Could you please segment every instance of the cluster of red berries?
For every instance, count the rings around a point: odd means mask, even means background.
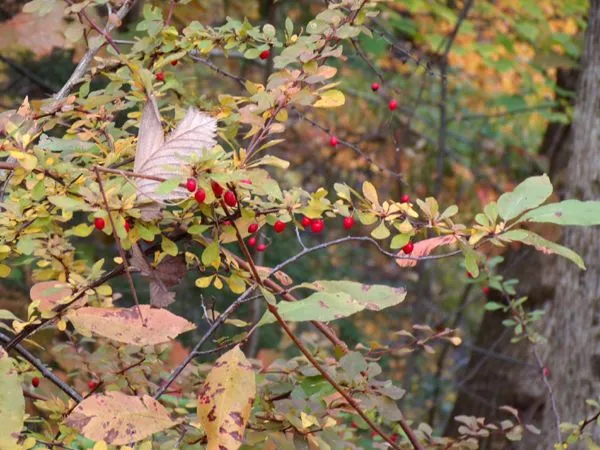
[[[237,198],[235,192],[229,190],[225,191],[225,189],[219,183],[215,181],[211,181],[211,188],[215,196],[215,197],[219,198],[223,197],[223,200],[226,205],[230,207],[234,207],[238,204]],[[206,198],[206,193],[204,189],[198,188],[196,180],[192,178],[188,178],[185,185],[187,190],[194,193],[195,200],[199,203],[203,203]]]
[[[255,247],[256,245],[256,250],[259,252],[264,252],[267,248],[266,244],[262,243],[258,244],[258,247],[257,244],[257,240],[255,236],[251,236],[247,241],[247,245],[250,247]],[[253,234],[257,232],[259,227],[257,223],[251,223],[248,227],[248,233]]]
[[[94,227],[99,230],[103,230],[104,229],[106,225],[106,221],[102,218],[98,218],[100,217],[94,219]],[[130,231],[132,227],[130,220],[126,220],[124,224],[124,227],[127,233]]]
[[[394,99],[392,97],[388,103],[388,107],[390,111],[392,111],[396,110],[398,106],[398,102]],[[371,88],[373,92],[377,92],[380,88],[380,84],[376,82],[375,82],[371,84]]]

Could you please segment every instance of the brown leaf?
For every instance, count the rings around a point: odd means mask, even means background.
[[[190,108],[183,119],[165,140],[162,129],[159,112],[154,98],[150,97],[143,110],[134,165],[134,169],[136,173],[168,179],[181,176],[186,173],[183,166],[191,155],[201,155],[205,149],[213,147],[216,143],[215,137],[216,131],[216,120],[194,108]],[[189,197],[189,192],[182,188],[178,188],[166,195],[156,195],[155,190],[161,182],[137,177],[136,184],[142,202],[175,200]]]
[[[138,244],[132,246],[132,256],[131,261],[135,268],[139,270],[142,276],[150,278],[150,301],[151,305],[160,308],[168,306],[175,301],[175,294],[169,290],[176,286],[183,278],[186,272],[185,257],[181,255],[174,257],[169,255],[164,258],[155,269],[154,269],[146,259]]]
[[[171,420],[165,408],[150,396],[145,395],[141,397],[127,395],[116,390],[105,394],[95,394],[83,400],[69,415],[65,421],[67,425],[78,430],[84,436],[95,441],[103,440],[109,444],[120,445],[139,441],[153,434],[174,426],[178,423]]]
[[[208,439],[208,445],[206,450],[236,450],[242,445],[244,433],[256,392],[255,375],[250,364],[241,350],[236,346],[218,359],[208,375],[202,388],[198,394],[197,402],[199,419]]]
[[[30,292],[31,301],[40,301],[39,307],[40,311],[51,311],[55,305],[66,299],[70,298],[73,292],[71,286],[66,283],[57,281],[47,281],[43,282],[37,283],[31,287]]]
[[[96,334],[123,343],[137,345],[153,345],[168,342],[180,334],[195,328],[192,323],[164,309],[153,308],[148,305],[140,305],[143,319],[139,316],[138,307],[126,308],[108,308],[86,307],[69,311],[67,317],[78,331],[85,335]]]
[[[57,47],[61,48],[65,47],[66,41],[63,34],[63,28],[65,25],[63,19],[63,6],[54,8],[47,14],[43,16],[21,12],[9,20],[0,24],[0,51],[22,47],[28,49],[36,55],[40,57],[50,54],[53,48]]]
[[[412,257],[420,257],[429,255],[438,247],[454,243],[457,239],[455,235],[447,235],[423,240],[415,243],[412,253],[409,255]],[[397,254],[400,256],[395,262],[401,267],[415,267],[418,261],[413,259],[401,258],[406,255],[401,251]]]
[[[293,284],[293,279],[289,275],[282,271],[279,271],[272,275],[284,286],[289,286]],[[257,271],[261,278],[266,278],[270,273],[272,269],[268,267],[262,266],[256,266]]]

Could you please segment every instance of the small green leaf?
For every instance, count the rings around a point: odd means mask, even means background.
[[[171,193],[178,188],[179,184],[181,183],[181,179],[177,177],[161,182],[156,188],[155,193],[158,195],[167,195]]]
[[[513,219],[529,209],[535,208],[544,202],[552,193],[553,189],[548,176],[545,174],[541,176],[530,177],[521,183],[511,192],[503,194],[498,200],[497,205],[499,215],[506,221]]]
[[[178,248],[176,243],[167,238],[168,237],[163,236],[162,238],[161,247],[164,252],[171,256],[177,256],[178,252]]]
[[[494,311],[499,310],[504,308],[504,305],[501,304],[496,302],[489,302],[485,304],[484,309],[490,311]]]
[[[345,101],[345,97],[343,93],[336,89],[332,89],[320,94],[320,99],[316,101],[313,105],[316,108],[329,108],[338,107],[344,105]]]
[[[94,228],[92,225],[85,223],[81,223],[71,229],[71,231],[75,236],[82,237],[87,237],[93,232]]]
[[[371,236],[376,239],[380,240],[385,239],[390,236],[390,232],[383,221],[371,232]]]
[[[207,266],[212,266],[216,268],[220,267],[220,255],[219,246],[218,242],[212,242],[206,247],[202,253],[201,258],[203,265]]]
[[[410,239],[410,235],[408,234],[399,234],[395,236],[394,236],[391,241],[390,246],[391,249],[398,249],[403,247],[408,243]]]
[[[53,195],[55,196],[49,196],[48,200],[57,207],[66,211],[84,211],[89,209],[86,204],[86,203],[79,199],[71,197],[65,196]]]

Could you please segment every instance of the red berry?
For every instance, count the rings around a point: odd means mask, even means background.
[[[412,242],[408,242],[402,249],[405,254],[410,254],[412,253],[414,248],[414,244]]]
[[[261,60],[267,60],[270,56],[270,50],[267,49],[267,50],[262,51],[259,56]]]
[[[375,82],[373,83],[372,83],[371,87],[372,91],[376,92],[377,91],[378,91],[380,87],[379,83]]]
[[[311,225],[312,221],[311,219],[305,216],[301,219],[301,225],[305,228],[309,227]]]
[[[94,225],[96,229],[100,230],[104,229],[106,224],[104,219],[102,218],[95,218],[94,221]]]
[[[127,232],[129,232],[131,230],[131,226],[130,222],[126,220],[124,224],[124,227]]]
[[[398,102],[395,99],[391,99],[388,104],[388,107],[390,111],[392,111],[396,110],[398,106]]]
[[[96,381],[92,380],[89,380],[87,384],[88,388],[90,391],[95,389],[97,386],[98,385]]]
[[[355,422],[351,422],[350,426],[353,428],[356,428],[354,429],[358,428],[358,426]]]
[[[396,443],[398,439],[398,435],[397,434],[393,434],[390,436],[390,440],[395,443]]]
[[[256,248],[256,249],[258,252],[262,252],[266,250],[267,246],[264,244],[259,244]]]
[[[226,220],[223,222],[223,226],[232,226],[233,224],[231,220]]]
[[[286,228],[287,224],[279,220],[278,220],[274,223],[273,227],[275,232],[278,233],[282,233]]]
[[[483,291],[484,295],[488,295],[490,290],[489,286],[485,286],[482,289],[482,293]]]
[[[547,367],[543,367],[542,372],[542,374],[544,378],[548,378],[550,375],[550,369]]]
[[[258,229],[258,225],[257,223],[253,223],[248,226],[248,232],[251,233],[255,233]]]
[[[471,279],[472,277],[473,279],[473,277],[472,273],[467,271],[467,277]]]
[[[311,231],[314,233],[320,233],[324,228],[324,223],[323,219],[316,219],[311,221]]]
[[[174,60],[169,63],[173,66],[176,66],[178,64],[178,60]]]
[[[229,190],[230,191],[225,192],[224,197],[224,201],[227,205],[231,207],[235,207],[237,204],[237,199],[234,192]]]
[[[186,182],[186,189],[190,192],[192,192],[196,191],[197,185],[197,184],[196,180],[192,178],[188,178]]]
[[[352,228],[355,223],[355,221],[353,217],[351,216],[347,216],[349,217],[345,217],[343,221],[343,225],[344,229],[349,230]]]
[[[339,141],[338,141],[337,137],[332,135],[329,142],[330,146],[334,148],[337,147]]]
[[[165,75],[163,71],[156,73],[156,80],[161,81],[159,82],[164,82],[165,79]]]
[[[253,184],[251,180],[249,179],[244,179],[240,180],[240,182],[246,184],[251,185]]]
[[[205,190],[201,188],[197,190],[194,195],[195,200],[199,203],[203,203],[205,201],[206,197],[206,192],[204,191]]]
[[[256,237],[250,237],[247,242],[247,245],[251,247],[253,247],[255,246],[257,241]]]
[[[410,202],[410,198],[409,195],[405,194],[403,195],[402,195],[401,199],[401,203],[408,203]]]
[[[31,383],[34,388],[37,388],[39,386],[40,382],[39,376],[38,378],[37,376],[32,378]]]
[[[224,191],[224,189],[220,184],[215,181],[211,181],[211,187],[214,194],[217,198],[221,197]]]

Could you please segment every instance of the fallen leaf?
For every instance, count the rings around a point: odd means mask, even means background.
[[[447,235],[423,240],[415,243],[412,253],[409,255],[412,257],[417,257],[428,256],[438,247],[454,243],[457,239],[455,235]],[[403,251],[398,252],[399,258],[396,259],[396,263],[401,267],[415,267],[418,261],[413,259],[404,258],[401,256],[406,256]]]
[[[154,308],[148,305],[140,305],[141,318],[137,307],[125,308],[109,308],[87,307],[69,311],[66,316],[80,333],[87,335],[94,334],[127,344],[140,345],[152,345],[169,342],[180,334],[191,330],[196,327],[190,322],[164,309]]]
[[[109,444],[120,445],[139,441],[153,434],[169,428],[178,423],[171,420],[165,408],[150,396],[145,395],[141,397],[127,395],[117,391],[112,391],[105,394],[95,394],[83,400],[69,415],[65,421],[67,425],[78,430],[84,436],[95,441],[104,441]]]
[[[216,143],[215,137],[216,131],[216,120],[194,108],[190,108],[183,119],[165,140],[161,124],[160,115],[154,98],[150,97],[143,109],[134,164],[134,172],[140,174],[168,179],[181,176],[187,172],[181,169],[191,155],[201,155],[205,149],[213,147]],[[156,194],[155,190],[161,182],[143,178],[136,178],[136,185],[142,202],[175,200],[189,197],[189,192],[182,188],[178,188],[167,194]]]
[[[202,388],[198,394],[197,405],[197,413],[201,424],[206,433],[208,440],[207,450],[236,450],[242,445],[244,433],[256,392],[256,386],[255,375],[250,364],[241,350],[236,346],[218,359],[208,375]]]

